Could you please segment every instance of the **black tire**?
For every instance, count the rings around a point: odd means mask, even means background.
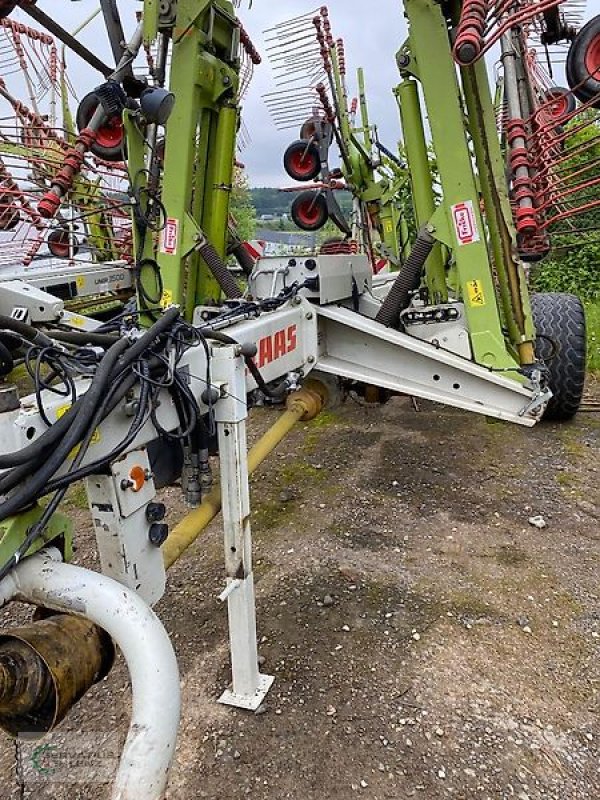
[[[125,134],[122,119],[118,114],[105,121],[98,132],[96,140],[90,148],[91,152],[99,158],[109,162],[122,162],[125,157]],[[80,132],[87,127],[99,103],[98,99],[94,92],[90,92],[83,98],[77,110],[76,119],[77,128]]]
[[[577,98],[584,103],[594,100],[592,106],[600,108],[600,14],[592,19],[582,28],[572,42],[567,57],[566,66],[567,82]]]
[[[585,311],[579,298],[571,294],[545,293],[531,295],[533,317],[538,336],[536,344],[536,356],[545,363],[549,371],[549,384],[553,396],[544,414],[544,419],[560,421],[570,420],[575,416],[581,404],[584,389],[587,353]]]
[[[294,180],[304,182],[313,180],[321,173],[321,165],[319,151],[314,143],[303,140],[298,140],[289,145],[284,154],[283,162],[286,173]]]
[[[559,122],[567,117],[575,111],[577,107],[577,102],[573,93],[568,89],[561,87],[552,87],[545,92],[543,96],[543,103],[549,104],[548,108],[553,119],[555,119]]]
[[[291,208],[291,216],[293,221],[301,230],[310,231],[316,231],[322,228],[327,222],[329,218],[326,197],[321,193],[313,191],[304,191],[297,196],[293,202]]]

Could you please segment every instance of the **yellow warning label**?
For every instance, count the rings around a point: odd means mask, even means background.
[[[56,416],[57,420],[64,416],[71,407],[71,403],[58,407],[56,411]],[[92,436],[90,441],[90,445],[96,444],[100,442],[101,438],[100,432],[98,428],[96,428]],[[69,458],[74,458],[79,450],[80,445],[76,445],[69,454]]]
[[[82,275],[80,275],[76,277],[76,285],[78,289],[80,289],[84,288],[85,284],[85,277]]]
[[[388,234],[392,234],[394,229],[393,222],[393,221],[388,219],[384,221],[384,228],[386,233]]]
[[[472,280],[467,283],[467,289],[469,302],[472,307],[482,307],[486,305],[486,300],[482,282],[478,280]]]
[[[166,308],[173,304],[173,294],[172,290],[165,289],[162,296],[161,303],[161,307]]]
[[[83,317],[77,316],[73,316],[69,318],[69,323],[77,327],[83,327],[85,324],[85,320]]]

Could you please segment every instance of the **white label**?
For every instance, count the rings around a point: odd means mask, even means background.
[[[452,206],[452,216],[458,242],[460,247],[480,241],[480,236],[473,204],[473,201],[466,201]]]
[[[179,226],[179,221],[174,218],[167,218],[163,232],[161,248],[161,252],[166,254],[173,255],[177,253]]]

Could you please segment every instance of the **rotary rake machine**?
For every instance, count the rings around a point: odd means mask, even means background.
[[[115,65],[109,66],[65,31],[33,1],[3,1],[0,16],[26,13],[100,73],[80,108],[81,126],[56,142],[53,126],[33,113],[30,183],[41,190],[27,200],[38,220],[71,220],[71,206],[81,215],[82,180],[93,186],[111,152],[125,163],[136,301],[105,323],[83,319],[79,329],[67,319],[39,320],[29,285],[12,294],[1,284],[0,301],[12,306],[0,319],[0,357],[5,371],[21,360],[30,376],[32,393],[22,398],[9,376],[0,387],[0,602],[23,601],[38,607],[32,623],[0,634],[0,725],[13,735],[50,732],[94,683],[110,671],[116,642],[127,661],[132,683],[132,719],[111,795],[116,800],[160,800],[164,795],[180,717],[179,672],[172,645],[153,607],[167,590],[167,572],[222,510],[226,583],[220,598],[228,607],[232,681],[220,701],[251,710],[259,706],[274,679],[258,670],[248,477],[300,419],[314,418],[324,405],[355,391],[380,400],[393,394],[416,396],[531,428],[545,415],[568,419],[576,412],[583,383],[582,316],[575,297],[538,303],[535,323],[517,237],[525,233],[521,175],[512,175],[509,186],[484,61],[457,68],[453,52],[464,6],[424,0],[405,0],[410,37],[396,57],[403,78],[395,93],[403,122],[404,144],[399,156],[382,146],[369,119],[362,84],[356,104],[348,101],[343,46],[333,38],[325,10],[309,19],[320,62],[310,70],[300,142],[286,163],[304,178],[305,160],[318,152],[318,189],[344,240],[307,257],[248,259],[231,221],[230,206],[244,87],[260,58],[229,0],[144,0],[126,38],[117,2],[99,0]],[[73,526],[60,509],[67,488],[84,480],[101,571],[72,565]],[[262,396],[286,403],[288,409],[248,453],[246,441],[247,409]],[[178,483],[190,511],[179,523],[170,525],[159,489]],[[335,181],[353,194],[355,211],[347,222],[334,196]],[[425,137],[421,97],[428,112],[438,177],[434,180]],[[243,286],[227,266],[233,252],[246,274]],[[329,151],[334,140],[342,153],[340,169],[329,169]],[[298,40],[300,19],[284,29],[284,40]],[[505,70],[509,122],[513,122],[510,70]],[[527,4],[529,19],[546,20],[545,9]],[[392,271],[374,275],[375,260],[386,259]],[[302,49],[292,57],[299,71],[308,69]],[[220,481],[213,489],[212,466],[218,454]],[[544,357],[535,324],[552,349]],[[512,28],[520,30],[525,18],[515,11]],[[409,185],[412,209],[402,201]]]
[[[134,279],[127,265],[131,262],[132,242],[126,175],[119,141],[122,126],[107,126],[103,134],[107,141],[99,140],[82,165],[67,204],[50,220],[44,213],[42,199],[51,177],[58,171],[77,136],[76,124],[85,127],[91,95],[84,99],[74,121],[68,104],[74,93],[68,77],[65,52],[58,49],[55,39],[47,32],[6,17],[0,23],[0,250],[0,279],[4,288],[2,312],[11,313],[17,296],[27,285],[33,300],[27,312],[33,321],[69,320],[81,324],[82,318],[72,312],[97,300],[126,301],[133,293]]]

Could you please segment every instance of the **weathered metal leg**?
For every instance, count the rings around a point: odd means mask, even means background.
[[[218,350],[214,355],[213,374],[224,380],[223,388],[228,394],[217,403],[216,410],[220,458],[225,557],[228,585],[219,598],[228,602],[229,629],[232,672],[232,689],[225,691],[220,699],[221,703],[252,710],[259,707],[274,680],[273,676],[261,675],[258,668],[254,583],[252,568],[252,554],[246,432],[247,407],[246,402],[245,365],[232,346]]]

